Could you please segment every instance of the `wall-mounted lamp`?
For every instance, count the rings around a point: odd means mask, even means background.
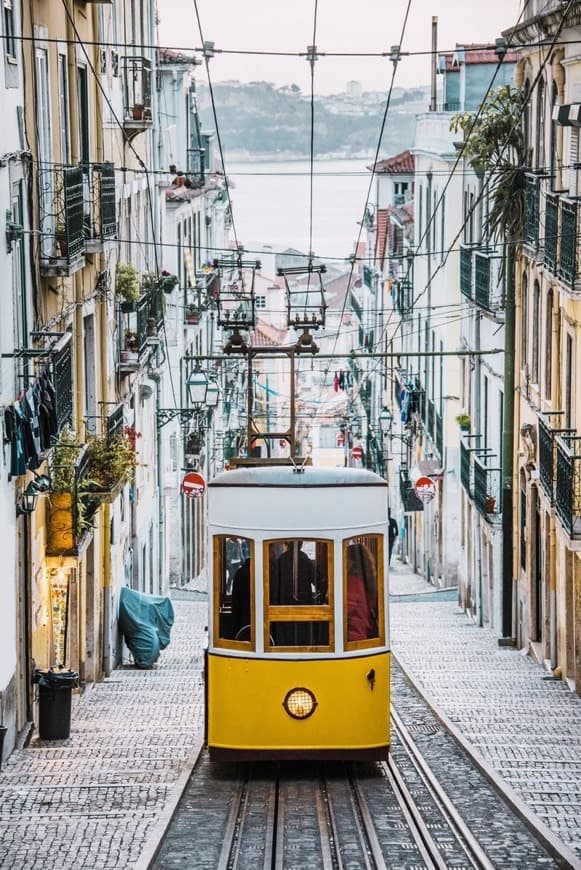
[[[187,379],[187,384],[190,401],[193,406],[201,406],[206,404],[209,383],[207,374],[199,369],[194,369]]]
[[[39,491],[34,482],[30,482],[24,491],[20,495],[16,507],[17,515],[31,514],[35,509],[37,505]]]
[[[390,433],[393,422],[393,416],[390,410],[385,406],[384,406],[379,416],[379,425],[381,433],[385,436]]]

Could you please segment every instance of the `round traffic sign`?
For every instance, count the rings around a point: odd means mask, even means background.
[[[420,476],[416,481],[414,485],[414,490],[416,495],[422,502],[426,503],[432,500],[436,493],[436,483],[430,477],[424,476]]]
[[[194,498],[202,496],[204,494],[206,487],[206,483],[204,478],[199,472],[188,472],[184,477],[181,488],[184,495],[190,498]]]
[[[351,454],[353,459],[356,460],[361,460],[363,456],[363,450],[361,446],[357,445],[355,445],[352,449]]]

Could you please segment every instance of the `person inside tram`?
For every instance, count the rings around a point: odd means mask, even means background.
[[[250,588],[251,572],[251,560],[249,555],[238,569],[234,575],[232,583],[232,595],[231,599],[232,615],[231,627],[233,639],[246,641],[250,640],[251,620]]]
[[[347,641],[366,640],[377,636],[377,583],[373,557],[363,543],[352,543],[346,547],[347,605]]]
[[[303,540],[285,541],[285,549],[270,566],[270,604],[293,606],[311,605],[318,603],[324,584],[315,562],[303,551]],[[310,623],[284,623],[277,624],[275,635],[276,645],[310,645],[317,642]]]

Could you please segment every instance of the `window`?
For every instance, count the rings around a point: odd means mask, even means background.
[[[255,307],[258,309],[265,309],[266,307],[266,296],[262,295],[255,297]]]
[[[383,536],[356,536],[343,541],[343,599],[346,604],[344,611],[344,629],[345,649],[351,649],[376,645],[382,641],[384,633],[383,600]]]
[[[527,278],[526,274],[523,274],[521,296],[521,368],[525,367],[527,363],[528,349],[528,293]]]
[[[547,399],[551,399],[552,383],[552,331],[553,309],[553,292],[551,288],[547,295],[545,319],[545,394]]]
[[[16,59],[16,49],[15,28],[14,9],[11,0],[3,0],[4,14],[3,13],[4,23],[4,30],[5,48],[6,56],[11,58]]]
[[[545,129],[544,124],[544,101],[545,97],[544,80],[540,78],[537,85],[536,123],[536,168],[544,170],[545,149],[544,144]]]
[[[79,148],[80,162],[88,164],[90,160],[89,116],[89,97],[88,90],[87,69],[83,66],[79,66],[77,72],[78,103],[79,123]]]
[[[333,629],[332,542],[319,540],[278,539],[265,542],[264,550],[265,649],[272,650],[301,648],[306,651],[315,649],[332,650]]]
[[[250,539],[233,536],[214,536],[214,646],[239,647],[243,649],[253,649],[255,644],[254,605],[254,542]]]
[[[532,333],[531,337],[532,341],[532,365],[531,376],[533,383],[538,384],[539,380],[540,341],[540,337],[542,333],[540,321],[540,287],[537,280],[534,284],[533,305]]]
[[[68,164],[70,160],[70,147],[69,114],[68,101],[69,97],[68,88],[67,58],[65,54],[58,54],[58,89],[59,111],[60,139],[61,163]]]

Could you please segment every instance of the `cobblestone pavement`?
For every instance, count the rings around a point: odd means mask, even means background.
[[[439,593],[395,559],[391,575],[391,636],[393,652],[412,676],[427,699],[452,722],[491,767],[511,786],[526,805],[573,851],[581,858],[581,699],[571,691],[565,682],[556,680],[542,667],[518,650],[499,646],[496,636],[468,619],[445,593]]]
[[[13,752],[0,773],[0,866],[18,870],[81,868],[108,870],[132,867],[139,857],[151,828],[161,813],[183,767],[203,729],[202,648],[207,617],[207,603],[192,593],[174,602],[176,617],[171,642],[151,671],[126,667],[115,670],[110,678],[73,697],[71,738],[63,741],[32,740],[28,748]]]

